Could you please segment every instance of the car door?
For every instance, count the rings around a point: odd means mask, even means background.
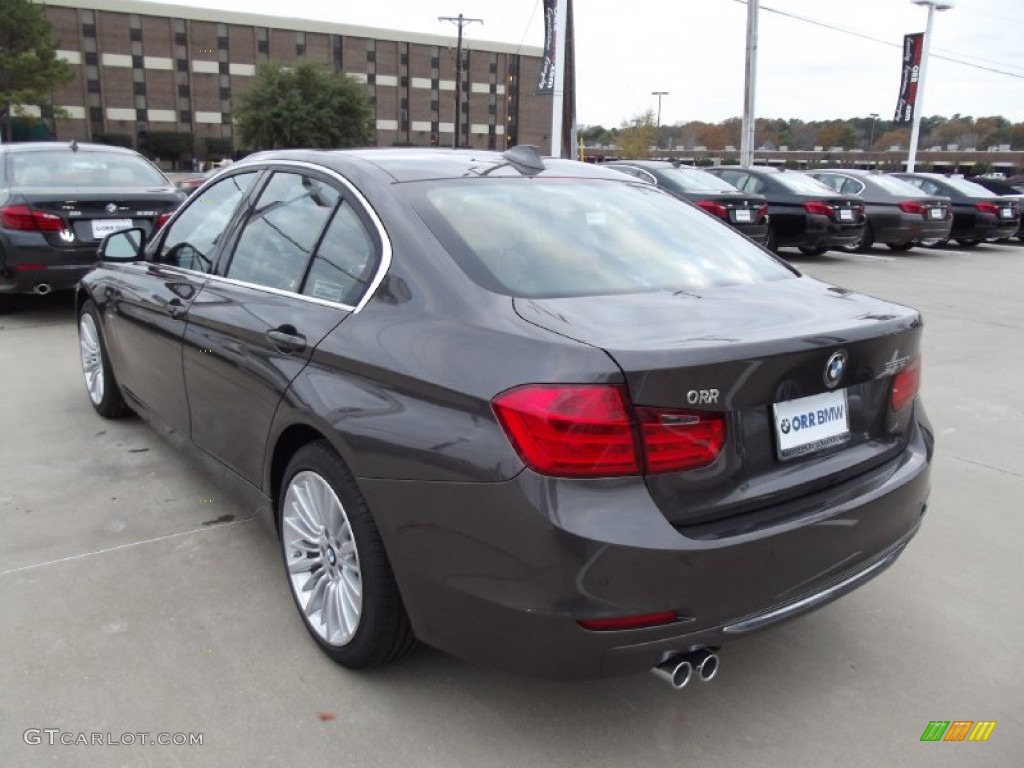
[[[376,244],[363,229],[359,246],[339,246],[339,239],[351,243],[350,229],[361,225],[339,180],[308,167],[277,167],[267,179],[239,231],[229,259],[225,259],[190,306],[184,349],[184,367],[194,443],[255,485],[260,483],[266,439],[276,410],[286,389],[308,362],[317,344],[352,312],[351,298],[375,265]]]
[[[149,244],[145,260],[125,265],[110,286],[105,325],[109,353],[114,361],[120,384],[129,398],[162,421],[165,426],[186,436],[189,432],[189,416],[183,379],[181,345],[185,330],[187,310],[205,282],[216,260],[216,255],[241,203],[257,174],[249,172],[235,174],[214,184],[199,198],[193,198],[162,233]]]

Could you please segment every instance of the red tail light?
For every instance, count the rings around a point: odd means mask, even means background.
[[[678,621],[678,615],[671,611],[665,611],[649,614],[632,616],[581,620],[577,622],[581,627],[590,630],[601,631],[630,629],[662,625]]]
[[[728,211],[726,207],[718,203],[711,201],[699,201],[695,204],[705,211],[715,216],[722,218],[728,218]]]
[[[571,477],[617,476],[696,469],[713,463],[723,448],[725,440],[725,424],[723,414],[632,407],[624,390],[619,387],[602,385],[528,385],[505,392],[494,399],[493,408],[510,441],[525,464],[541,474]]]
[[[0,208],[0,220],[5,228],[14,230],[31,231],[60,231],[65,228],[63,220],[59,216],[36,210],[24,205],[14,205]]]
[[[1000,207],[994,203],[986,201],[975,203],[975,207],[979,212],[993,215],[997,215]]]
[[[174,211],[170,211],[159,214],[155,222],[154,231],[155,232],[161,229],[173,215]]]
[[[816,201],[812,201],[810,202],[805,202],[803,206],[806,212],[811,214],[827,216],[831,217],[833,213],[833,208],[824,202]]]
[[[926,214],[927,209],[922,203],[914,201],[906,201],[898,203],[898,206],[900,210],[906,213],[917,214],[923,216]]]
[[[757,212],[757,217],[758,221],[759,221],[767,217],[769,212],[769,209],[767,204],[760,206]]]
[[[893,411],[899,411],[912,401],[918,394],[920,383],[920,358],[916,358],[913,362],[894,376],[892,385],[891,404]]]

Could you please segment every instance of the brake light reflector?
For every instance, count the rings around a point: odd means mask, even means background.
[[[505,392],[493,400],[493,408],[515,449],[526,464],[542,474],[577,477],[638,474],[639,466],[632,421],[623,393],[618,387],[577,385],[563,386],[530,385]]]
[[[173,215],[174,211],[168,211],[170,212],[165,212],[158,215],[155,222],[154,231],[155,232],[161,229]]]
[[[986,201],[975,203],[975,207],[979,212],[993,215],[997,215],[1000,207],[995,203]]]
[[[913,360],[908,366],[894,376],[892,385],[891,404],[893,411],[899,411],[912,401],[918,393],[920,384],[920,357]]]
[[[690,470],[708,466],[716,460],[724,445],[725,437],[725,421],[722,413],[665,410],[641,407],[636,409],[641,429],[645,458],[645,470],[650,473]]]
[[[767,204],[760,206],[757,212],[757,217],[758,221],[759,221],[767,217],[769,212],[769,209]]]
[[[824,202],[818,201],[812,201],[810,202],[805,202],[803,206],[806,212],[811,214],[827,216],[831,217],[833,213],[833,208]]]
[[[633,408],[624,389],[608,385],[527,385],[504,392],[493,400],[493,408],[510,441],[524,463],[541,474],[569,477],[617,476],[692,470],[708,466],[716,460],[724,447],[726,435],[724,414],[719,413],[643,407]]]
[[[604,618],[581,620],[577,621],[578,625],[588,630],[601,631],[629,629],[658,626],[674,622],[678,619],[677,614],[669,610],[650,614],[622,617]]]
[[[64,223],[60,216],[36,210],[24,205],[14,205],[0,208],[0,220],[5,228],[24,231],[63,231]]]
[[[703,210],[715,216],[722,218],[728,218],[728,211],[726,207],[718,203],[711,201],[697,201],[696,204],[698,206]]]
[[[923,216],[926,214],[926,208],[922,203],[915,201],[905,201],[899,203],[898,206],[900,210],[906,213],[917,214]]]

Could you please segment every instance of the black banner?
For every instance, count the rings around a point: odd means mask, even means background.
[[[924,36],[923,32],[904,35],[901,83],[897,106],[894,117],[894,123],[912,124],[916,105]]]
[[[554,93],[555,85],[555,77],[557,61],[557,39],[556,16],[557,0],[543,0],[545,31],[544,53],[542,57],[536,95],[550,95]]]

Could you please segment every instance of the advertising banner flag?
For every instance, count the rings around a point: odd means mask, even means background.
[[[898,124],[912,124],[915,112],[924,38],[924,32],[904,35],[901,82],[898,101],[893,121]]]
[[[557,0],[543,0],[545,35],[543,52],[536,91],[536,95],[550,95],[554,93],[556,68],[559,64],[557,60],[557,37],[558,33],[556,21]]]

